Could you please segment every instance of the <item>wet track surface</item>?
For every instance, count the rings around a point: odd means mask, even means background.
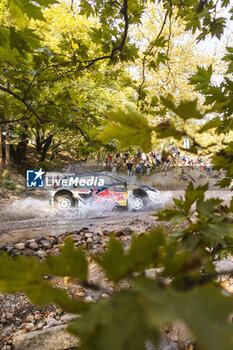
[[[143,226],[149,226],[156,219],[152,216],[157,210],[161,209],[161,205],[156,205],[152,208],[139,212],[135,212],[124,210],[114,210],[108,207],[95,207],[93,204],[91,207],[81,208],[76,207],[65,211],[60,211],[50,206],[48,200],[37,199],[29,197],[25,199],[19,199],[9,202],[1,201],[0,206],[0,246],[12,242],[16,242],[23,238],[24,239],[32,238],[41,235],[55,235],[78,230],[84,227],[90,228],[94,231],[99,230],[116,230],[128,226],[134,226],[134,229],[142,229]],[[162,191],[161,197],[164,204],[168,204],[172,202],[172,198],[182,195],[184,191]],[[215,197],[219,196],[227,202],[232,198],[232,192],[228,191],[217,191],[207,191],[207,197]]]

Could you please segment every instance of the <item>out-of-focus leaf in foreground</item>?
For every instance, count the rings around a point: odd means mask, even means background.
[[[149,233],[139,237],[133,236],[130,248],[128,252],[124,253],[123,245],[120,241],[113,237],[111,238],[106,251],[102,258],[97,258],[95,259],[98,263],[104,270],[106,274],[111,280],[115,282],[125,277],[132,272],[140,271],[147,268],[152,264],[154,266],[157,262],[159,254],[159,250],[165,241],[163,232],[163,228],[156,228]]]
[[[143,115],[129,109],[127,112],[120,110],[116,112],[109,113],[108,118],[109,116],[110,121],[107,126],[105,126],[100,136],[100,140],[104,142],[115,140],[119,140],[118,148],[121,149],[128,148],[129,146],[136,145],[142,149],[143,151],[148,152],[152,149],[152,144],[151,140],[153,128],[149,124],[147,119]]]
[[[193,289],[187,292],[178,292],[170,288],[158,288],[154,281],[142,278],[135,282],[136,288],[142,293],[142,297],[150,304],[150,319],[156,328],[170,322],[178,320],[183,320],[194,334],[197,340],[198,345],[198,349],[205,350],[232,350],[233,346],[233,325],[230,321],[230,315],[233,309],[233,296],[227,296],[223,294],[220,287],[206,285],[206,286]]]
[[[84,259],[83,253],[79,250],[74,248],[69,240],[63,248],[61,254],[58,256],[51,256],[41,263],[38,258],[28,258],[21,256],[19,256],[15,259],[4,253],[0,255],[0,264],[3,268],[0,271],[0,291],[4,293],[11,293],[24,292],[34,304],[41,306],[50,303],[56,303],[67,312],[81,312],[87,308],[87,305],[81,301],[75,301],[69,298],[65,290],[53,288],[49,280],[44,279],[44,275],[76,277],[81,280],[87,279],[87,263]]]
[[[146,350],[146,345],[145,344],[146,340],[151,340],[155,345],[158,341],[158,332],[152,323],[148,316],[148,307],[146,299],[143,299],[139,293],[123,291],[114,295],[108,299],[102,300],[96,304],[91,305],[90,310],[78,320],[70,325],[68,329],[71,333],[77,336],[81,339],[81,349],[86,350]]]

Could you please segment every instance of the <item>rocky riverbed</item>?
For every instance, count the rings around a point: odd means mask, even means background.
[[[119,213],[102,213],[98,217],[94,216],[83,219],[76,210],[72,210],[68,213],[59,213],[45,206],[40,202],[42,206],[38,208],[39,203],[34,202],[34,206],[26,202],[8,202],[2,201],[0,208],[0,251],[5,251],[13,257],[22,254],[26,256],[35,256],[42,260],[48,254],[58,254],[67,237],[71,237],[74,241],[76,247],[82,247],[90,257],[91,253],[100,254],[105,248],[111,234],[116,236],[128,247],[133,232],[140,234],[157,226],[153,216],[154,210],[140,213],[123,212]],[[23,293],[19,293],[15,295],[0,295],[0,348],[4,350],[21,350],[27,349],[34,350],[43,350],[50,349],[54,350],[75,348],[78,340],[70,336],[64,331],[67,323],[76,316],[66,314],[60,309],[54,305],[48,305],[42,309],[32,305]],[[69,279],[57,279],[52,282],[58,287],[65,289],[71,297],[78,298],[91,302],[109,296],[113,290],[111,285],[105,281],[102,270],[90,259],[90,282],[99,284],[102,288],[97,291],[90,290],[74,284]],[[184,331],[184,326],[180,325],[170,330],[168,334],[164,331],[163,341],[159,349],[179,350],[181,344],[187,344],[193,339],[188,331]],[[223,274],[220,281],[229,292],[233,292],[233,280]],[[221,264],[216,267],[229,272],[229,258]],[[223,198],[227,201],[231,197],[232,193],[223,193]],[[148,343],[148,349],[154,349]],[[168,222],[162,225],[169,226]]]
[[[64,326],[74,316],[65,314],[58,308],[54,305],[49,305],[42,309],[32,306],[26,297],[21,293],[14,295],[0,295],[0,307],[1,311],[0,318],[0,343],[1,349],[7,350],[12,348],[20,350],[28,339],[25,334],[37,331],[43,331],[58,326]],[[81,247],[86,250],[87,254],[93,253],[98,254],[102,252],[108,242],[110,234],[115,234],[127,246],[131,240],[132,229],[125,225],[120,231],[98,231],[84,227],[79,230],[55,236],[38,236],[32,239],[19,241],[15,243],[8,242],[8,244],[1,246],[0,250],[5,251],[14,258],[21,254],[25,256],[35,256],[42,260],[47,254],[58,254],[67,237],[72,237],[76,247]],[[88,290],[79,285],[75,285],[66,279],[55,279],[53,282],[57,287],[65,289],[72,298],[80,298],[87,301],[95,301],[103,297],[108,297],[113,290],[111,286],[106,283],[102,272],[98,266],[91,260],[90,265],[89,282],[101,285],[101,291]],[[138,225],[141,229],[138,233],[142,232],[147,228],[151,228],[157,225],[152,218],[151,222],[136,220],[133,225]],[[71,336],[68,340],[64,342],[63,346],[56,349],[66,349],[77,340]],[[63,332],[64,338],[67,333]]]

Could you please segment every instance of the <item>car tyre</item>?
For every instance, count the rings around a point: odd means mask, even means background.
[[[133,196],[132,201],[131,199],[130,208],[134,211],[140,211],[144,209],[145,207],[145,202],[143,197],[136,195],[137,196]]]
[[[58,209],[63,209],[61,210],[70,209],[73,205],[74,207],[74,201],[72,197],[68,195],[61,195],[56,198],[56,205]]]

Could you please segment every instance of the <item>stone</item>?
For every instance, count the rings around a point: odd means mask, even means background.
[[[24,324],[24,328],[28,331],[31,331],[34,327],[34,323],[33,322],[29,322],[29,323]]]
[[[38,313],[35,313],[34,317],[36,321],[37,320],[41,320],[42,319],[42,315]]]
[[[38,330],[43,328],[44,327],[44,323],[42,322],[41,322],[36,325],[36,326]]]
[[[65,235],[60,235],[60,237],[59,235],[57,239],[58,243],[59,244],[65,243],[64,242],[64,241],[66,237]]]
[[[87,232],[89,233],[85,233],[85,237],[88,238],[92,238],[93,234],[94,233]]]
[[[183,322],[179,321],[177,321],[172,327],[169,333],[169,338],[173,341],[185,344],[189,344],[190,342],[194,342],[194,337],[188,328]]]
[[[75,295],[79,297],[83,297],[87,294],[83,291],[78,291],[74,294],[77,294]]]
[[[59,324],[59,320],[58,322],[54,317],[49,316],[46,321],[47,323],[50,327],[55,326]]]
[[[52,245],[51,244],[48,240],[41,240],[40,243],[44,249],[50,249]]]
[[[6,345],[1,348],[3,350],[11,350],[11,346],[10,345]]]
[[[28,315],[26,319],[27,322],[34,322],[35,318],[33,315]]]
[[[215,265],[215,266],[217,273],[221,273],[222,274],[219,278],[220,281],[225,281],[229,279],[229,274],[228,276],[227,272],[232,271],[233,271],[233,262],[230,260],[225,258],[221,260],[216,262]],[[224,274],[225,273],[227,274]]]
[[[62,316],[61,315],[60,321],[63,323],[67,323],[72,321],[76,319],[77,319],[78,315],[74,314],[67,313],[65,314]]]
[[[8,319],[12,319],[13,317],[13,313],[9,312],[7,312],[5,317]]]
[[[90,295],[86,297],[85,300],[85,301],[89,302],[93,302],[94,301],[92,297]]]
[[[109,294],[104,292],[102,295],[103,298],[109,298]]]
[[[39,245],[35,242],[33,242],[29,244],[29,247],[34,250],[38,249],[39,247]]]
[[[76,234],[73,234],[70,236],[74,242],[79,242],[81,239],[80,235]]]
[[[1,334],[2,337],[4,337],[8,336],[12,333],[13,325],[9,325],[11,326],[6,327],[2,333]]]
[[[15,245],[15,249],[20,250],[24,250],[25,248],[25,243],[18,243],[16,244]]]
[[[44,258],[46,254],[43,250],[38,250],[36,254],[39,258]]]
[[[66,325],[56,326],[51,328],[40,330],[35,331],[28,333],[22,334],[14,337],[13,342],[14,350],[23,350],[27,349],[34,350],[63,350],[75,347],[79,344],[79,340],[76,338],[70,335],[65,331]]]

